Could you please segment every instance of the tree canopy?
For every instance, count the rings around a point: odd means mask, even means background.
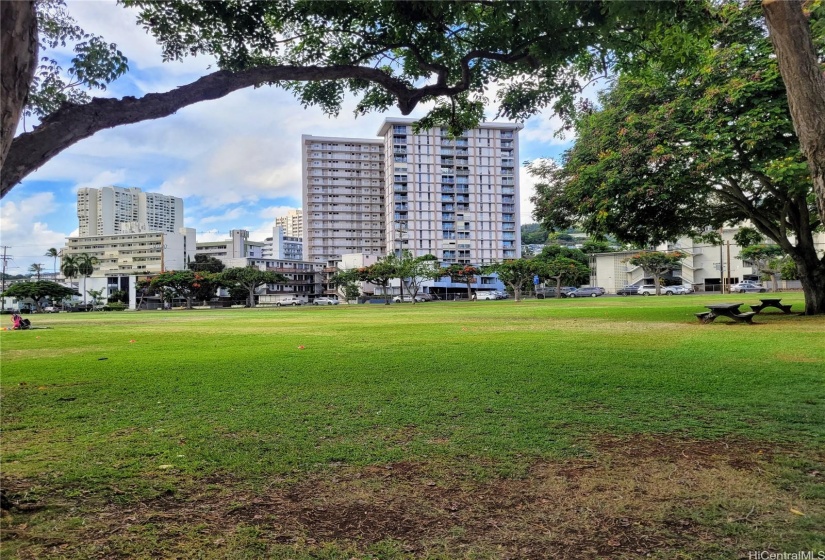
[[[332,116],[339,112],[346,91],[358,97],[356,114],[387,110],[394,105],[406,116],[421,102],[435,101],[435,106],[420,122],[421,127],[446,126],[457,134],[482,120],[488,85],[495,83],[499,117],[521,120],[550,105],[561,114],[570,114],[583,79],[625,59],[642,33],[673,44],[690,35],[690,22],[701,23],[704,4],[684,1],[556,2],[550,10],[545,2],[400,2],[378,1],[338,2],[291,0],[276,2],[248,2],[123,0],[140,11],[139,23],[160,42],[166,61],[197,55],[215,56],[219,70],[168,92],[118,99],[87,99],[65,93],[57,110],[35,94],[29,100],[42,103],[40,124],[33,131],[19,135],[0,151],[0,195],[4,195],[32,171],[74,143],[107,128],[165,117],[190,104],[219,98],[242,88],[274,85],[291,90],[304,105],[316,104]],[[2,112],[4,140],[15,130],[25,92],[34,81],[39,37],[64,37],[85,42],[85,64],[73,74],[89,87],[99,87],[126,70],[127,62],[116,49],[70,24],[56,34],[49,28],[48,9],[62,6],[58,0],[43,4],[27,1],[4,3],[3,21],[27,26],[28,33],[9,34],[4,49]],[[37,14],[40,26],[31,28]]]
[[[621,241],[646,247],[686,235],[699,235],[707,228],[748,221],[763,235],[773,240],[797,262],[806,296],[806,310],[810,313],[825,313],[825,261],[816,251],[812,234],[822,225],[816,210],[812,181],[795,135],[781,78],[756,4],[728,2],[718,8],[713,47],[697,51],[691,63],[675,74],[653,62],[633,75],[622,75],[614,86],[601,97],[601,107],[577,120],[578,141],[559,162],[535,162],[531,172],[540,179],[535,198],[537,218],[550,228],[564,228],[577,223],[593,234],[613,233]],[[825,27],[819,25],[816,32],[825,36]]]
[[[35,303],[39,311],[41,307],[40,302],[45,298],[49,298],[55,301],[59,301],[72,296],[79,296],[80,294],[76,289],[69,288],[55,282],[42,280],[33,282],[18,282],[8,287],[0,296],[21,299],[31,298]]]
[[[241,267],[230,268],[221,273],[221,278],[228,284],[247,289],[248,294],[249,307],[255,307],[255,292],[258,288],[267,284],[274,284],[287,281],[285,277],[278,273],[270,271],[263,271],[253,266]]]

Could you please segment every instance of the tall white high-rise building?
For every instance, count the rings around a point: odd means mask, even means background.
[[[98,188],[83,188],[78,191],[77,200],[77,213],[79,224],[79,236],[108,235],[123,233],[158,232],[177,233],[183,226],[183,202],[181,198],[154,193],[146,193],[137,188],[132,187],[128,188],[112,186]]]
[[[457,138],[451,138],[445,130],[435,129],[413,134],[414,119],[387,118],[378,131],[379,140],[303,136],[304,167],[305,252],[307,260],[327,262],[349,253],[384,254],[409,250],[416,256],[431,254],[446,263],[485,264],[521,256],[519,211],[518,152],[518,132],[523,126],[515,123],[485,123]]]
[[[289,210],[285,216],[277,217],[275,221],[275,226],[283,228],[283,235],[287,237],[298,238],[303,238],[303,213],[302,209]]]
[[[456,138],[451,138],[445,129],[436,128],[417,133],[413,132],[414,119],[387,118],[379,129],[387,156],[385,160],[386,240],[388,254],[406,249],[416,256],[432,254],[442,262],[480,265],[521,256],[519,207],[518,150],[518,132],[524,126],[514,123],[484,123]]]
[[[383,254],[385,250],[384,195],[384,169],[383,142],[379,139],[332,138],[303,135],[302,140],[303,164],[304,260],[324,263],[349,253]]]

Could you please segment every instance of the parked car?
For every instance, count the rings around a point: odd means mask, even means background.
[[[325,297],[319,297],[314,299],[313,305],[339,305],[339,300],[335,298]]]
[[[407,295],[402,296],[395,296],[392,301],[395,303],[399,303],[403,302],[407,303],[411,303],[413,299],[410,295]],[[426,296],[419,294],[415,295],[415,300],[417,303],[429,301],[429,300]]]
[[[61,311],[61,307],[57,306],[46,306],[41,309],[45,313],[58,313]]]
[[[536,295],[538,299],[549,298],[556,298],[556,287],[547,287],[545,288],[537,288]],[[570,286],[564,286],[560,288],[562,298],[566,297],[568,293],[575,290],[577,288]]]
[[[652,284],[648,285],[643,285],[639,287],[637,291],[639,295],[645,296],[654,295],[656,294],[656,286]]]
[[[732,293],[736,293],[757,292],[762,293],[768,291],[762,284],[752,281],[741,281],[740,283],[734,284],[729,288]]]
[[[507,299],[511,296],[505,291],[497,290],[493,292],[497,295],[498,299]]]
[[[635,295],[639,295],[639,285],[628,285],[618,289],[616,292],[617,295],[626,296]]]
[[[473,296],[474,299],[479,300],[494,300],[499,299],[495,292],[491,291],[477,291]]]
[[[567,293],[566,297],[570,298],[583,297],[597,297],[605,294],[604,288],[598,287],[581,287]]]
[[[690,292],[685,286],[681,285],[676,285],[674,286],[667,286],[663,288],[663,293],[666,295],[685,295]]]
[[[293,296],[285,296],[275,303],[276,307],[284,306],[289,305],[294,306],[303,305],[304,302],[299,297]]]

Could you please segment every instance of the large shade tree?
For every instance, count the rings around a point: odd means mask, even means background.
[[[521,259],[506,260],[500,263],[490,265],[484,268],[485,273],[494,272],[500,280],[510,287],[513,292],[515,302],[521,301],[521,295],[523,290],[532,283],[535,276],[541,276],[544,272],[544,263],[538,260],[521,258]]]
[[[282,274],[271,271],[263,271],[253,266],[246,267],[240,267],[228,268],[221,273],[221,277],[225,285],[231,286],[233,285],[247,290],[248,298],[248,303],[250,307],[255,307],[255,292],[260,288],[268,284],[285,283],[287,279]]]
[[[356,269],[357,276],[360,281],[367,282],[381,287],[383,292],[386,306],[390,304],[389,284],[392,279],[399,277],[398,267],[396,261],[391,254],[369,266]]]
[[[451,281],[457,283],[464,283],[467,287],[467,294],[468,300],[472,300],[472,284],[476,282],[478,277],[481,273],[480,269],[472,265],[453,263],[445,269],[446,275],[450,277]]]
[[[216,99],[243,88],[273,85],[290,89],[304,104],[317,104],[330,114],[337,114],[347,90],[358,98],[356,114],[395,107],[406,116],[421,102],[437,101],[422,125],[444,124],[457,133],[481,120],[488,85],[495,82],[501,117],[523,119],[550,105],[565,113],[581,87],[581,78],[599,72],[619,59],[610,53],[630,53],[642,33],[667,42],[693,32],[684,22],[701,22],[702,2],[621,1],[507,2],[472,1],[416,2],[365,1],[337,2],[294,0],[251,2],[122,0],[124,4],[139,9],[139,21],[160,43],[167,61],[198,55],[214,56],[219,69],[189,84],[139,98],[93,99],[66,92],[75,81],[81,89],[101,88],[127,70],[127,61],[115,47],[75,27],[58,0],[3,2],[2,132],[0,195],[5,195],[15,184],[67,147],[104,129],[168,116],[193,103]],[[39,82],[34,78],[39,56],[49,58],[43,51],[65,41],[78,45],[70,76],[60,80],[52,68]],[[39,126],[12,139],[29,89],[29,101],[42,103]],[[57,84],[44,94],[40,84]]]
[[[806,313],[825,313],[825,258],[817,251],[813,236],[822,223],[817,212],[810,174],[793,129],[784,88],[757,4],[732,2],[719,6],[713,47],[698,51],[681,72],[671,73],[653,61],[637,75],[623,75],[612,89],[601,97],[601,108],[583,116],[577,122],[578,140],[557,165],[552,162],[534,162],[532,172],[537,176],[536,217],[550,228],[565,228],[577,223],[593,234],[614,233],[620,241],[645,246],[700,233],[708,227],[750,221],[761,234],[775,242],[796,263],[806,299]],[[816,25],[821,40],[825,26]]]
[[[47,298],[53,301],[61,301],[66,298],[80,295],[75,289],[66,287],[55,282],[42,280],[33,282],[19,282],[12,285],[3,292],[0,297],[11,297],[19,300],[26,299],[30,299],[34,301],[38,311],[42,310],[41,305],[42,301]]]

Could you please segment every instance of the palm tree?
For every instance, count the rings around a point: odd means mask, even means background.
[[[62,259],[61,268],[61,273],[69,280],[71,286],[71,279],[76,277],[78,273],[78,261],[76,257],[71,255],[64,255]]]
[[[77,264],[77,273],[83,275],[84,282],[83,291],[84,298],[83,303],[86,304],[86,279],[94,272],[94,266],[99,262],[97,258],[86,253],[81,253],[75,257]]]
[[[40,281],[42,272],[43,272],[43,264],[39,263],[35,263],[29,266],[29,272],[37,276],[37,281]]]
[[[45,256],[54,258],[53,259],[53,271],[55,275],[55,281],[57,272],[56,267],[56,261],[59,256],[59,251],[55,248],[49,248],[46,253]]]

